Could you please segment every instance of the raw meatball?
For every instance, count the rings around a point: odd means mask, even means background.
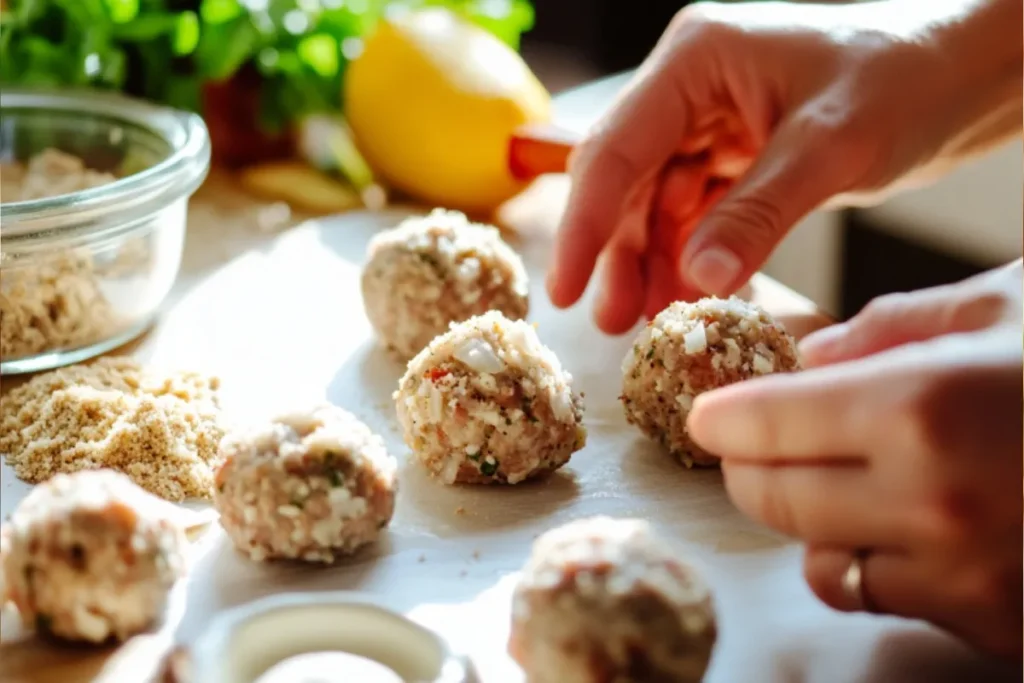
[[[349,554],[374,541],[393,516],[396,491],[396,460],[386,452],[383,440],[353,415],[335,406],[322,405],[305,412],[281,416],[258,429],[226,435],[220,447],[224,461],[216,473],[214,501],[222,525],[238,549],[257,562],[269,559],[300,559],[312,562],[332,563],[339,555]]]
[[[395,228],[379,234],[370,243],[361,282],[365,309],[370,322],[383,341],[406,359],[421,351],[435,336],[445,333],[450,322],[460,322],[490,310],[500,311],[512,319],[524,319],[528,311],[528,278],[521,259],[502,239],[494,227],[469,222],[462,213],[436,209],[427,216],[407,219]]]
[[[628,422],[637,426],[648,436],[658,441],[687,466],[716,464],[719,458],[700,449],[688,436],[686,422],[694,398],[703,392],[761,375],[799,370],[796,343],[779,322],[755,305],[732,296],[728,300],[706,298],[694,303],[675,302],[657,315],[640,334],[622,362],[623,390],[621,398]]]
[[[7,596],[15,605],[26,624],[34,624],[37,630],[70,640],[101,643],[111,638],[121,640],[149,628],[162,616],[173,584],[184,574],[187,542],[183,531],[167,519],[147,513],[146,493],[125,475],[109,470],[91,470],[70,474],[58,474],[33,489],[15,511],[4,531],[2,560]]]
[[[710,591],[694,570],[672,554],[643,521],[595,517],[570,523],[539,537],[514,593],[509,652],[524,669],[528,683],[695,683],[701,680],[709,663],[716,638],[716,621]]]
[[[406,443],[432,474],[446,483],[516,483],[551,472],[567,463],[572,453],[583,447],[587,436],[582,424],[582,398],[571,390],[572,376],[562,368],[554,353],[540,342],[533,326],[523,321],[512,321],[498,312],[490,312],[452,326],[447,333],[435,339],[410,362],[394,396]]]

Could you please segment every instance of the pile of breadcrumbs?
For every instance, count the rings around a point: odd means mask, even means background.
[[[60,472],[67,473],[85,469],[110,468],[123,472],[140,486],[168,500],[211,497],[219,443],[224,433],[217,396],[219,380],[189,372],[158,374],[145,370],[130,358],[107,357],[85,365],[77,365],[42,374],[4,395],[0,401],[0,451],[20,479],[36,484]]]

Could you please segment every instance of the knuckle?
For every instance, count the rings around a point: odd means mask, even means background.
[[[939,373],[934,376],[919,380],[918,384],[903,396],[894,414],[898,416],[904,444],[913,452],[933,460],[928,467],[936,467],[935,458],[948,450],[950,439],[950,430],[956,426],[949,423],[951,408],[956,402],[958,393],[956,376],[945,373]]]
[[[781,494],[778,488],[769,484],[764,472],[761,468],[748,466],[726,466],[723,470],[727,490],[736,507],[750,517],[769,527],[790,535],[795,533],[793,510],[787,498]]]
[[[613,144],[594,136],[585,142],[575,169],[574,178],[579,174],[585,173],[597,177],[607,177],[626,181],[639,180],[642,172],[631,156],[617,144]]]
[[[833,174],[837,193],[847,192],[862,189],[875,183],[871,176],[881,160],[885,158],[883,136],[873,116],[863,114],[857,110],[856,100],[833,88],[814,101],[795,119],[793,124],[808,142],[806,152],[822,169],[827,169]]]
[[[971,331],[989,327],[1000,319],[1011,304],[1010,298],[1005,292],[988,290],[979,292],[969,297],[962,297],[953,301],[948,309],[946,324],[946,328],[951,331]]]
[[[721,238],[740,254],[759,253],[770,251],[784,234],[788,226],[784,225],[783,214],[777,203],[760,192],[749,192],[722,201],[714,210],[716,221],[725,226]]]
[[[966,578],[960,598],[967,604],[984,606],[987,612],[996,617],[1004,617],[1008,607],[1012,605],[1015,607],[1020,605],[1021,597],[1020,566],[1013,566],[1007,562],[996,563],[984,562],[977,562]]]
[[[761,486],[758,491],[755,501],[756,515],[765,525],[785,534],[799,536],[796,518],[793,507],[788,497],[779,488],[772,486]]]
[[[866,304],[857,317],[866,321],[875,322],[888,319],[895,313],[904,309],[907,305],[910,296],[905,293],[890,293],[877,298],[873,299]]]
[[[920,520],[923,531],[923,537],[938,545],[945,546],[952,546],[971,541],[976,531],[981,504],[974,492],[962,484],[949,482],[942,482],[934,485],[932,493],[927,496],[921,508]]]
[[[700,2],[688,5],[677,12],[670,23],[673,28],[680,29],[697,26],[705,31],[712,30],[719,30],[727,23],[723,21],[723,4],[716,2]]]
[[[733,36],[739,33],[740,29],[729,17],[729,6],[723,3],[715,2],[698,2],[686,6],[675,14],[669,25],[669,31],[675,43],[684,42],[705,42],[710,45],[720,45],[722,40]]]

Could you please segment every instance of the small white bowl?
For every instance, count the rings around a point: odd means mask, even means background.
[[[300,593],[274,596],[249,603],[224,613],[214,619],[192,648],[190,683],[252,683],[277,664],[298,655],[327,652],[343,652],[375,661],[392,670],[406,683],[480,683],[468,657],[455,653],[442,637],[408,618],[353,593]]]

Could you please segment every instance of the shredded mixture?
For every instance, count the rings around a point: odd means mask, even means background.
[[[96,470],[56,476],[31,491],[0,531],[0,565],[10,582],[7,592],[0,595],[13,601],[24,623],[40,631],[68,640],[102,643],[110,639],[122,640],[149,627],[163,615],[171,588],[184,573],[186,538],[180,527],[154,513],[145,493],[123,475],[109,470]]]
[[[282,558],[329,563],[374,541],[393,516],[397,486],[395,459],[386,452],[383,439],[349,412],[328,404],[277,417],[272,422],[246,431],[228,434],[220,445],[226,460],[216,473],[217,488],[214,498],[221,524],[235,545],[255,561]]]
[[[800,366],[796,343],[780,323],[759,307],[734,296],[725,300],[711,297],[693,303],[675,302],[660,313],[644,328],[622,362],[623,390],[621,397],[627,421],[660,443],[686,466],[710,466],[719,463],[716,455],[705,452],[689,437],[686,422],[695,396],[710,390],[766,374],[797,371]]]
[[[48,148],[31,158],[27,163],[7,162],[0,164],[0,182],[3,202],[12,202],[33,200],[66,194],[106,184],[116,180],[116,175],[89,169],[81,158],[52,148]]]
[[[406,359],[418,353],[436,337],[447,332],[450,323],[463,321],[491,310],[499,311],[512,320],[525,319],[529,306],[527,273],[520,257],[501,237],[497,229],[491,226],[470,222],[463,213],[436,209],[426,216],[406,219],[396,227],[375,235],[368,248],[368,260],[361,278],[361,285],[367,317],[382,340]]]
[[[572,390],[572,378],[552,351],[542,344],[533,326],[522,320],[510,320],[496,310],[451,326],[448,332],[436,338],[410,362],[393,397],[406,442],[432,475],[447,483],[514,484],[544,475],[566,465],[572,454],[586,446],[582,396]]]
[[[217,396],[220,380],[189,372],[162,374],[149,372],[129,358],[111,357],[42,374],[4,395],[0,403],[0,451],[19,478],[32,483],[44,481],[56,474],[108,467],[125,473],[139,486],[170,501],[211,497],[215,467],[219,465],[218,446],[224,433]]]
[[[717,637],[716,615],[711,590],[693,566],[677,555],[646,521],[599,516],[577,520],[546,532],[536,540],[514,593],[509,651],[522,667],[528,683],[694,683],[703,680]]]
[[[0,283],[0,357],[10,360],[55,350],[78,348],[111,336],[121,324],[100,290],[100,281],[89,252],[79,250],[60,253],[52,258],[19,265],[9,259],[3,259]],[[80,158],[53,149],[47,149],[24,164],[16,162],[0,162],[0,202],[24,201],[59,195],[105,184],[117,180],[114,175],[88,169]]]

